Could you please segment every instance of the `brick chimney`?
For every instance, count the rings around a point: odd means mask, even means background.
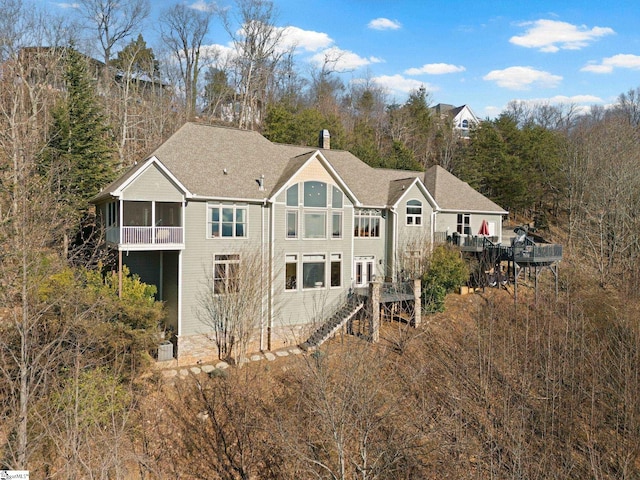
[[[319,148],[324,149],[330,149],[330,134],[328,130],[327,129],[323,129],[320,133],[319,138]]]

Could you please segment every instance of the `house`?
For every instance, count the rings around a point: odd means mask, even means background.
[[[31,82],[45,82],[52,90],[65,91],[65,62],[73,47],[54,47],[34,46],[21,48],[18,54],[17,61],[24,67]],[[80,59],[86,63],[88,76],[98,83],[98,91],[100,95],[107,95],[107,90],[97,81],[104,77],[114,81],[118,85],[125,85],[128,79],[131,85],[135,86],[135,93],[142,99],[152,99],[170,93],[171,86],[159,79],[154,79],[145,74],[133,72],[124,72],[112,67],[108,70],[104,62],[76,51]]]
[[[468,139],[470,134],[470,129],[477,127],[480,123],[480,121],[468,105],[464,105],[457,107],[447,104],[442,104],[440,103],[431,108],[431,110],[438,120],[450,122],[454,131],[458,133],[463,138]]]
[[[212,351],[210,329],[199,313],[203,291],[223,295],[231,286],[242,256],[258,255],[260,265],[255,273],[261,300],[254,339],[256,349],[271,350],[298,343],[330,312],[335,312],[353,290],[377,281],[397,282],[411,276],[406,260],[456,232],[463,236],[476,234],[485,222],[496,241],[500,240],[504,210],[438,165],[424,172],[374,169],[347,151],[331,150],[328,131],[321,133],[321,148],[274,144],[257,132],[187,123],[146,159],[138,163],[92,199],[104,226],[107,243],[118,251],[120,269],[125,264],[144,281],[158,286],[158,298],[166,303],[167,327],[172,334],[178,359],[201,357]]]

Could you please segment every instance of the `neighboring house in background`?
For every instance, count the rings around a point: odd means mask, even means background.
[[[65,61],[71,47],[51,47],[33,46],[20,49],[17,57],[19,62],[28,67],[29,80],[33,82],[45,82],[54,90],[62,91],[66,90],[64,77],[66,68]],[[100,86],[99,79],[105,75],[119,85],[125,85],[127,78],[136,88],[136,92],[144,98],[154,98],[170,92],[171,86],[158,79],[153,79],[146,75],[138,74],[133,72],[128,77],[126,73],[110,66],[108,75],[104,62],[78,52],[80,56],[86,63],[88,73],[93,81],[98,82],[98,93],[105,96],[108,92]]]
[[[463,236],[476,234],[485,222],[494,241],[501,241],[502,218],[507,212],[438,165],[425,172],[374,169],[347,151],[330,150],[328,132],[321,133],[321,148],[274,144],[254,131],[187,123],[146,159],[136,165],[92,199],[105,227],[107,243],[119,251],[120,265],[125,264],[144,281],[158,286],[158,298],[166,303],[168,329],[172,332],[178,358],[191,358],[213,353],[208,326],[198,318],[199,298],[211,278],[222,287],[242,255],[256,251],[262,260],[262,308],[255,346],[261,350],[271,350],[301,342],[313,324],[323,321],[319,312],[335,311],[354,288],[366,286],[374,280],[396,281],[406,279],[402,258],[419,250],[422,255],[436,242],[443,242],[456,231]]]
[[[481,123],[468,105],[464,105],[457,107],[446,104],[438,104],[431,108],[431,109],[438,119],[445,120],[450,122],[454,131],[458,133],[463,138],[469,138],[470,130],[471,129],[476,127]]]

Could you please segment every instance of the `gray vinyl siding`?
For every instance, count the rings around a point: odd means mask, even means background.
[[[368,238],[354,237],[354,257],[358,257],[375,256],[375,272],[376,278],[381,280],[386,277],[387,257],[390,246],[388,245],[389,239],[388,232],[390,228],[390,217],[389,212],[381,209],[384,212],[380,222],[380,236],[376,238]],[[353,236],[353,229],[351,233]]]
[[[189,335],[205,333],[212,331],[210,327],[202,323],[199,317],[199,297],[203,289],[210,288],[207,276],[212,274],[214,254],[241,254],[245,252],[253,252],[261,249],[261,205],[248,204],[247,227],[247,237],[239,238],[207,238],[207,204],[217,205],[229,202],[216,202],[190,201],[185,209],[185,248],[182,254],[182,318],[180,335]]]
[[[302,223],[303,208],[298,208],[298,239],[286,239],[286,208],[285,192],[276,199],[274,206],[274,266],[274,325],[283,327],[313,323],[323,320],[337,305],[343,301],[351,285],[353,264],[352,247],[353,217],[353,206],[345,194],[343,197],[342,220],[342,238],[337,239],[331,238],[331,208],[326,209],[327,215],[327,239],[304,239]],[[303,256],[306,254],[325,255],[325,271],[326,287],[317,289],[302,289]],[[297,290],[285,291],[285,258],[286,254],[297,255]],[[341,287],[330,287],[330,276],[331,254],[341,254]]]
[[[421,242],[430,242],[431,238],[431,221],[433,209],[427,199],[415,183],[401,199],[397,206],[398,231],[396,249],[396,255],[401,254],[407,247],[407,245],[415,245]],[[407,203],[411,200],[419,200],[422,204],[422,225],[407,225]]]
[[[464,214],[469,213],[470,217],[470,227],[471,235],[477,235],[481,227],[483,219],[484,220],[495,223],[495,235],[501,238],[502,219],[502,215],[496,214],[460,212]],[[457,230],[457,217],[458,213],[445,212],[436,214],[436,232],[444,232],[448,231],[450,235]]]
[[[124,189],[122,199],[125,200],[151,201],[153,200],[167,202],[179,202],[183,201],[184,197],[175,184],[168,179],[155,165],[151,165],[143,172],[128,186]]]

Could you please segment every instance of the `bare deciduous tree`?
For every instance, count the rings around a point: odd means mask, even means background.
[[[213,340],[217,348],[219,358],[235,358],[240,365],[245,359],[250,342],[258,332],[263,304],[267,287],[265,276],[266,267],[260,251],[244,251],[238,254],[216,255],[211,266],[206,267],[207,281],[199,293],[199,317],[204,324],[211,328]]]
[[[203,10],[195,10],[183,4],[176,4],[164,13],[161,18],[161,38],[173,55],[173,61],[178,63],[185,100],[186,118],[191,119],[195,116],[198,92],[198,83],[202,66],[201,50],[204,39],[208,32],[213,13],[211,9]]]
[[[118,44],[136,32],[149,14],[149,0],[80,0],[79,5],[83,16],[90,29],[95,29],[102,51],[104,63],[108,71],[113,54],[113,50]]]
[[[237,81],[241,97],[240,101],[241,105],[238,121],[239,128],[252,129],[261,123],[261,114],[263,110],[275,83],[274,75],[281,60],[286,57],[288,51],[282,40],[284,29],[275,26],[276,14],[272,0],[237,0],[238,15],[232,19],[227,13],[223,18],[227,32],[231,37],[235,47],[237,56]],[[235,28],[236,23],[240,25],[239,29]]]

